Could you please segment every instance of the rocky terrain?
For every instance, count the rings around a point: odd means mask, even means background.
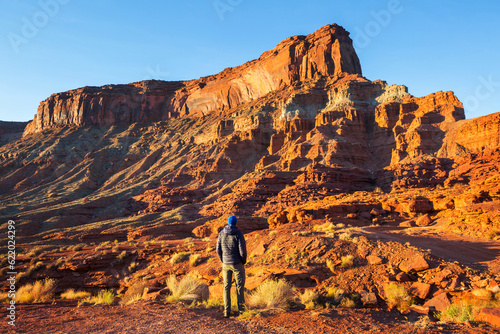
[[[0,122],[0,204],[1,226],[6,232],[8,219],[16,221],[17,264],[19,285],[47,277],[57,279],[56,295],[71,288],[94,292],[108,288],[122,295],[135,283],[146,278],[149,288],[142,303],[153,312],[169,312],[177,319],[187,312],[199,316],[200,332],[215,332],[207,320],[224,322],[211,310],[177,310],[164,302],[166,278],[171,274],[194,274],[207,283],[213,296],[221,295],[220,266],[214,251],[216,236],[229,215],[236,214],[247,239],[250,256],[247,287],[251,291],[270,278],[285,278],[301,291],[312,290],[324,297],[329,289],[340,289],[356,308],[305,310],[300,305],[290,313],[274,313],[246,322],[240,319],[234,332],[309,332],[312,327],[325,332],[347,328],[353,332],[493,332],[492,328],[480,322],[460,324],[435,322],[434,315],[460,299],[495,306],[500,287],[500,113],[466,120],[463,105],[452,92],[441,92],[415,98],[405,86],[365,78],[348,32],[338,25],[327,25],[311,35],[290,37],[258,59],[209,77],[183,82],[146,81],[124,85],[87,87],[53,95],[41,103],[33,121],[26,125]],[[56,306],[20,305],[20,322],[29,333],[38,314],[49,318],[47,333],[62,331],[66,315],[77,306],[59,298]],[[385,286],[392,283],[406,287],[416,304],[402,313],[390,308]],[[123,318],[134,312],[134,304],[119,310],[103,308],[104,315]],[[170,261],[177,253],[200,255],[201,261],[194,266],[185,261]],[[142,332],[150,325],[136,317],[128,332]],[[499,324],[497,316],[485,310],[476,320]],[[103,331],[87,321],[82,332]],[[96,310],[77,309],[79,313],[97,317]],[[162,333],[163,323],[150,327],[148,331]],[[353,264],[345,266],[342,259],[350,255]],[[5,283],[7,270],[1,269],[0,280]],[[120,329],[108,323],[109,334]],[[367,319],[357,324],[342,319]]]

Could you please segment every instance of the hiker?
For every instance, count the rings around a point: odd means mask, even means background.
[[[224,294],[224,317],[229,318],[231,311],[231,297],[230,295],[232,283],[232,276],[234,272],[236,286],[238,310],[239,316],[243,311],[244,305],[245,265],[247,258],[246,243],[243,233],[236,227],[237,219],[236,215],[228,218],[228,223],[219,234],[217,242],[217,253],[219,258],[223,264]]]

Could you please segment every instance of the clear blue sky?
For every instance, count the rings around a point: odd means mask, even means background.
[[[499,27],[500,1],[407,0],[359,1],[311,0],[307,1],[229,0],[139,1],[117,0],[86,1],[68,0],[0,0],[0,121],[31,121],[40,102],[55,93],[90,85],[128,83],[145,79],[176,80],[192,79],[219,72],[227,67],[233,67],[255,58],[289,36],[308,34],[329,23],[338,23],[350,31],[362,66],[364,76],[371,80],[382,79],[391,84],[405,84],[412,95],[421,96],[440,90],[452,90],[465,105],[467,119],[500,111],[500,40]]]

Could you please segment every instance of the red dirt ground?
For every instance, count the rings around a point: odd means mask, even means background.
[[[141,302],[128,306],[94,306],[76,307],[76,302],[58,301],[53,305],[20,305],[17,311],[18,317],[15,332],[4,321],[0,326],[0,333],[42,333],[46,334],[103,333],[109,334],[116,333],[180,333],[224,333],[228,334],[253,333],[411,333],[495,333],[496,331],[487,326],[429,323],[421,320],[415,315],[407,317],[396,311],[389,312],[385,310],[367,309],[344,309],[279,312],[269,314],[247,320],[241,320],[237,318],[224,319],[219,311],[214,309],[192,309],[176,305],[151,302]],[[1,313],[4,320],[6,311],[2,309]]]

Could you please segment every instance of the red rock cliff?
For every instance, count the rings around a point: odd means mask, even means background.
[[[295,36],[282,41],[273,50],[263,53],[260,58],[237,67],[225,70],[219,74],[187,82],[170,82],[148,81],[124,85],[111,85],[100,87],[86,87],[54,95],[42,102],[34,119],[26,128],[25,135],[56,125],[94,125],[129,124],[135,122],[154,122],[180,116],[198,117],[217,110],[226,110],[264,96],[271,92],[294,83],[324,76],[340,76],[346,74],[361,74],[361,67],[348,32],[336,24],[326,26],[307,36]]]

